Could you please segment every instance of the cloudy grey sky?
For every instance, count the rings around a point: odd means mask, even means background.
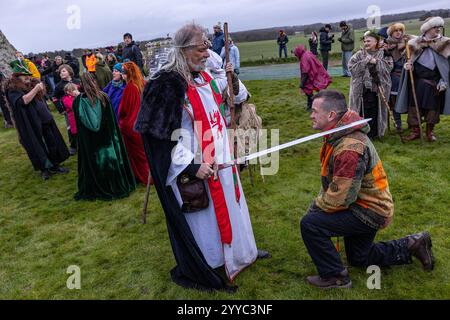
[[[382,14],[428,9],[450,8],[450,1],[418,0],[399,1],[383,0],[361,0],[357,3],[353,1],[333,0],[224,0],[220,1],[204,0],[153,0],[147,1],[130,0],[0,0],[0,28],[17,49],[26,52],[40,52],[48,50],[81,48],[114,45],[121,41],[122,35],[126,32],[131,32],[136,40],[147,40],[173,33],[186,22],[194,21],[210,29],[218,21],[229,21],[230,32],[270,27],[308,24],[318,22],[333,22],[345,19],[368,17],[367,8],[371,5],[380,6]],[[68,21],[74,23],[73,16],[67,9],[74,5],[80,9],[80,29],[68,29]]]

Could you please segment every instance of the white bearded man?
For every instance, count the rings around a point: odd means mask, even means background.
[[[172,280],[180,286],[204,290],[225,290],[233,292],[237,289],[233,282],[236,276],[244,269],[254,263],[256,259],[269,257],[269,253],[257,249],[247,206],[236,166],[229,167],[216,172],[212,168],[233,160],[232,148],[228,138],[226,121],[222,114],[223,106],[221,94],[226,85],[226,80],[216,82],[205,69],[210,44],[207,39],[205,29],[195,24],[189,24],[179,29],[174,38],[174,49],[169,56],[168,62],[148,83],[143,93],[141,108],[135,127],[142,135],[147,156],[159,198],[165,213],[170,240],[177,265],[171,272]],[[233,71],[233,66],[229,63],[225,71]]]

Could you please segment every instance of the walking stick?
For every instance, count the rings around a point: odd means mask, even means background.
[[[147,223],[148,207],[149,200],[150,196],[151,182],[152,177],[150,171],[149,174],[147,186],[144,203],[144,206],[142,214],[142,223],[145,224]]]
[[[412,63],[410,68],[409,73],[412,90],[413,97],[418,121],[419,125],[419,129],[421,141],[421,145],[422,144],[424,143],[423,132],[422,128],[421,117],[418,105],[417,97],[415,88],[415,84],[412,67]],[[407,40],[406,43],[406,47],[407,63],[411,64],[411,57],[410,50]]]

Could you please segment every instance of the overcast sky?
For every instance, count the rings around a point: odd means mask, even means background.
[[[353,18],[368,17],[367,8],[371,5],[377,5],[383,14],[432,9],[450,8],[450,1],[416,0],[401,1],[383,0],[361,0],[357,2],[337,0],[228,0],[217,1],[207,0],[108,0],[0,0],[0,28],[15,47],[25,53],[57,50],[115,45],[121,41],[123,33],[131,32],[136,40],[147,40],[173,33],[186,22],[194,21],[212,30],[212,25],[220,21],[228,21],[230,28],[229,32],[280,26],[302,25],[318,22],[333,22]],[[74,4],[80,11],[80,29],[77,28],[76,11],[67,12]]]

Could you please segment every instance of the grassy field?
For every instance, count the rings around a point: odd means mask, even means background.
[[[380,290],[370,291],[366,286],[368,275],[364,269],[350,268],[355,289],[347,290],[320,291],[307,285],[304,278],[316,272],[300,236],[299,221],[320,189],[320,174],[319,151],[322,141],[315,141],[292,148],[280,154],[280,169],[278,175],[266,177],[264,183],[258,177],[255,188],[250,185],[247,171],[243,173],[242,179],[258,246],[271,251],[273,259],[259,261],[239,276],[235,282],[241,289],[234,295],[199,292],[180,288],[170,280],[169,271],[175,264],[168,238],[164,216],[154,189],[151,193],[150,213],[147,226],[139,223],[145,188],[141,187],[127,199],[111,202],[74,202],[73,197],[77,188],[77,161],[73,157],[65,164],[72,172],[65,176],[55,176],[46,183],[35,173],[13,130],[0,129],[0,299],[293,299],[450,299],[450,243],[448,235],[450,226],[450,165],[450,118],[444,118],[436,131],[438,142],[422,146],[417,142],[402,145],[394,133],[389,134],[383,142],[375,143],[390,180],[390,186],[395,202],[396,215],[393,225],[378,234],[377,240],[387,240],[428,229],[432,235],[437,262],[435,271],[426,274],[416,260],[411,266],[400,266],[383,270]],[[297,79],[277,81],[252,81],[246,83],[264,121],[265,128],[280,129],[280,143],[312,133],[308,113],[304,111],[306,100],[298,95]],[[68,290],[66,269],[74,264],[81,268],[81,290]],[[336,78],[332,87],[348,93],[348,79]],[[61,132],[65,132],[63,118],[55,113]]]
[[[241,56],[241,61],[245,64],[253,61],[262,60],[266,60],[278,57],[278,46],[276,42],[277,34],[275,34],[273,40],[251,42],[237,43]],[[293,36],[289,36],[288,51],[288,56],[294,56],[289,52],[294,49],[297,45],[302,44],[309,48],[308,42],[309,34],[307,38],[303,35],[297,35]],[[418,20],[404,21],[406,27],[407,33],[418,35],[419,34],[420,26],[424,23]],[[340,30],[332,30],[335,35],[335,43],[333,44],[331,54],[336,53],[341,53],[341,46],[337,39],[340,35]],[[361,39],[365,30],[360,29],[355,31],[355,50],[358,50],[361,46]],[[447,26],[450,21],[448,17],[446,20]],[[317,33],[320,30],[316,30]]]

